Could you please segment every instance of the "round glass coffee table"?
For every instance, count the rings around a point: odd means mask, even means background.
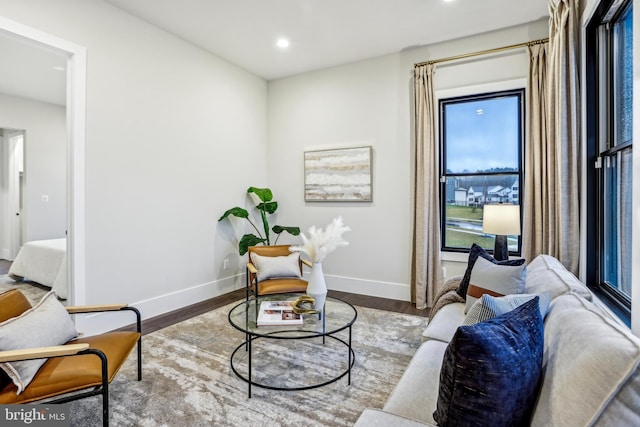
[[[349,386],[351,382],[351,369],[355,362],[355,354],[352,348],[352,327],[357,317],[355,306],[336,298],[327,297],[323,314],[302,314],[303,324],[258,326],[257,321],[261,303],[266,302],[293,301],[301,294],[279,294],[259,297],[242,302],[233,307],[228,315],[229,323],[244,334],[246,339],[236,347],[231,356],[231,368],[236,375],[248,384],[248,393],[251,398],[251,386],[274,390],[305,390],[324,386],[337,381],[346,375]]]

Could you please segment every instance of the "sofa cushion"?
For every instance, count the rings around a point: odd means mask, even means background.
[[[19,316],[11,318],[4,322],[0,323],[0,351],[52,346],[63,344],[77,336],[76,328],[64,306],[58,301],[55,292],[48,292],[39,303]],[[21,393],[33,379],[37,372],[47,359],[34,359],[21,361],[0,363],[0,369],[4,370],[17,387],[17,394]]]
[[[588,300],[592,300],[592,293],[582,282],[566,269],[553,269],[545,270],[535,269],[531,272],[528,268],[524,290],[524,293],[539,293],[547,291],[551,293],[552,299],[567,293],[575,293]]]
[[[528,265],[527,267],[530,271],[543,270],[541,271],[553,269],[566,270],[563,264],[556,258],[552,256],[545,254],[540,254],[533,259]]]
[[[633,422],[616,422],[611,425],[640,425],[640,389],[636,387],[638,383],[640,356],[640,340],[625,327],[612,320],[592,303],[572,292],[558,297],[552,301],[545,323],[545,343],[543,373],[543,381],[533,420],[532,426],[567,425],[583,425],[604,424],[606,420],[626,419]]]
[[[522,293],[525,287],[526,267],[524,264],[518,266],[498,265],[479,256],[473,267],[470,278],[470,283],[467,289],[466,304],[465,313],[469,310],[475,301],[483,294],[488,293],[495,296],[499,296],[511,294]],[[473,285],[476,289],[471,289]]]
[[[513,294],[500,297],[496,297],[486,294],[476,301],[470,309],[464,319],[463,325],[472,325],[489,319],[508,312],[527,302],[537,296],[539,297],[539,307],[542,318],[544,319],[547,313],[551,299],[551,295],[548,291],[540,294]]]
[[[438,396],[438,383],[444,354],[447,347],[447,343],[435,340],[429,340],[422,344],[417,350],[404,373],[384,405],[383,409],[388,412],[427,423],[434,424],[433,414],[436,408]]]
[[[399,415],[372,408],[365,409],[356,422],[353,427],[387,427],[391,426],[396,427],[422,427],[431,425]]]
[[[423,334],[423,336],[429,339],[436,339],[447,343],[451,340],[457,329],[463,322],[465,315],[465,305],[461,303],[452,303],[443,306],[429,322]]]
[[[445,352],[440,378],[438,401],[434,418],[440,426],[480,425],[505,426],[522,425],[528,421],[537,392],[543,357],[543,324],[538,305],[539,297],[535,298],[511,311],[475,325],[460,327]]]
[[[473,268],[476,262],[479,257],[491,262],[492,263],[497,265],[514,266],[519,266],[524,264],[526,260],[521,259],[498,261],[494,258],[480,246],[474,243],[469,251],[468,263],[463,277],[457,290],[458,295],[465,299],[467,294],[467,289],[469,285]]]
[[[251,260],[257,270],[257,280],[261,281],[274,278],[301,278],[300,261],[300,255],[297,251],[287,256],[262,256],[255,253],[251,253]]]

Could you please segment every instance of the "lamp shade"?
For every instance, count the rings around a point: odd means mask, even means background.
[[[483,206],[483,232],[488,234],[501,235],[520,235],[521,231],[520,226],[520,210],[519,205],[505,204],[489,204]]]

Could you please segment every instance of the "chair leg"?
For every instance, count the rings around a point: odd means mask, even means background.
[[[97,356],[101,359],[101,377],[102,384],[101,389],[102,399],[103,427],[109,427],[109,392],[108,369],[108,361],[106,355],[101,351],[97,349],[91,349],[91,348],[78,353],[81,354],[93,354]]]
[[[249,282],[249,278],[250,274],[248,268],[246,268],[245,283],[245,301],[248,301],[249,299],[249,287],[250,289]]]
[[[107,383],[103,385],[103,427],[109,427],[109,398],[108,385],[108,381],[105,382]]]

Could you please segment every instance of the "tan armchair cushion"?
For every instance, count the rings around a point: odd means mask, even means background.
[[[4,322],[10,318],[19,316],[21,314],[32,307],[27,298],[17,289],[12,289],[0,294],[0,322]]]

